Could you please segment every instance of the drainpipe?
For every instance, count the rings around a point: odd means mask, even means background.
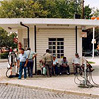
[[[29,27],[24,24],[21,22],[20,21],[20,25],[26,27],[27,29],[27,33],[28,45],[28,49],[30,46],[29,35]]]
[[[75,40],[76,46],[76,53],[78,53],[77,48],[77,26],[75,26],[75,38],[76,42]]]
[[[36,31],[37,33],[36,29],[36,25],[34,25],[34,37],[35,43],[34,41],[35,49],[35,53],[37,51],[36,44]],[[37,58],[35,56],[35,74],[37,74]]]

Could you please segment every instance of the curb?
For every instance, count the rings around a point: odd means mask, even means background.
[[[90,97],[96,98],[99,97],[99,95],[92,94],[84,93],[77,92],[71,91],[65,91],[54,89],[45,88],[32,86],[21,85],[19,84],[5,83],[0,83],[0,84],[5,85],[10,85],[19,87],[23,87],[27,88],[36,89],[47,91],[58,93],[70,94],[77,95],[85,96]]]
[[[8,60],[6,59],[0,59],[0,62],[4,63],[2,62],[8,62]]]

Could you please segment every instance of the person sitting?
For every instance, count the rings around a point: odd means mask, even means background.
[[[68,64],[68,62],[66,58],[67,57],[63,57],[63,58],[60,65],[60,74],[65,73],[68,75],[70,74],[70,68]]]
[[[81,75],[81,69],[80,62],[80,58],[78,52],[77,54],[76,52],[75,57],[72,61],[73,68],[74,70],[74,74],[78,74],[78,69],[79,67],[79,72]]]
[[[54,75],[58,75],[58,60],[57,60],[55,55],[53,55],[53,64],[52,68],[53,72]]]
[[[87,71],[91,72],[95,70],[93,68],[86,59],[84,54],[83,53],[82,60],[82,66],[81,66],[84,73],[84,68],[86,64],[87,67]]]

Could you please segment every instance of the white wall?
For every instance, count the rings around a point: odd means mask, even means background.
[[[18,42],[21,42],[22,44],[23,49],[24,47],[24,38],[27,38],[27,29],[18,29]],[[30,28],[30,46],[31,50],[35,51],[34,50],[34,29],[32,28]]]
[[[37,48],[38,58],[37,56],[38,63],[39,61],[41,58],[41,57],[45,52],[45,51],[48,47],[48,38],[64,38],[64,56],[66,56],[68,60],[69,64],[71,67],[71,71],[73,70],[72,65],[72,59],[74,56],[76,51],[75,47],[76,49],[75,45],[76,47],[75,42],[75,28],[73,29],[58,29],[60,28],[56,29],[48,29],[44,28],[46,29],[42,28],[44,29],[40,28],[42,29],[38,29],[37,34]],[[81,56],[82,52],[82,44],[80,43],[82,43],[81,39],[82,41],[81,37],[81,33],[80,35],[81,31],[78,30],[79,34],[78,32],[78,52]]]
[[[37,63],[39,63],[39,61],[42,57],[48,47],[48,38],[64,38],[64,54],[67,58],[70,66],[71,67],[71,71],[73,70],[72,65],[72,59],[74,56],[76,51],[75,47],[76,49],[75,40],[75,28],[73,29],[74,28],[70,29],[64,29],[66,28],[62,29],[63,28],[59,29],[61,28],[54,29],[56,28],[49,28],[51,29],[47,28],[37,28],[37,55],[38,53],[37,58]],[[27,38],[27,30],[25,29],[19,29],[18,32],[18,39],[20,43],[21,41],[23,45],[23,39],[26,38]],[[82,44],[81,31],[82,30],[78,29],[78,36],[77,34],[78,38],[78,43],[77,41],[78,47],[78,52],[80,55],[81,57],[82,53]],[[30,28],[30,46],[33,51],[34,51],[34,29],[32,28]],[[40,69],[39,65],[37,64],[38,65],[38,69]]]

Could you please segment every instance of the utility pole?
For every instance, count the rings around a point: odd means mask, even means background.
[[[84,19],[84,0],[82,0],[82,19]]]

